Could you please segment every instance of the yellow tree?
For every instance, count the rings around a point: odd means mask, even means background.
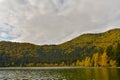
[[[98,66],[99,54],[97,53],[93,55],[94,67],[97,67]]]
[[[114,60],[110,60],[110,64],[112,67],[116,67],[117,66],[117,62]]]
[[[108,60],[108,57],[106,52],[104,52],[101,56],[101,60],[100,65],[104,67],[108,66],[108,62],[107,64]]]
[[[71,66],[75,66],[75,65],[74,61],[71,65]]]
[[[90,57],[86,57],[85,61],[85,65],[86,67],[90,67],[91,65],[91,61]]]
[[[80,61],[79,65],[81,66],[85,66],[85,61],[83,60],[81,61]]]
[[[76,62],[76,66],[81,66],[80,61],[78,59]]]
[[[60,65],[61,66],[65,66],[66,65],[64,61],[62,61]]]
[[[33,67],[34,65],[34,63],[29,63],[25,65],[28,67]]]

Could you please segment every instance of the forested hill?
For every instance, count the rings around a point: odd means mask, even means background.
[[[118,27],[117,29],[113,29],[106,32],[100,33],[87,33],[79,36],[74,39],[69,41],[62,44],[56,45],[36,45],[28,43],[21,43],[11,42],[1,41],[0,44],[0,66],[2,67],[7,66],[5,67],[14,66],[18,66],[16,67],[23,66],[96,66],[104,66],[102,67],[111,66],[113,67],[120,66],[120,30]]]
[[[64,45],[64,48],[71,46],[74,47],[84,47],[88,46],[86,47],[90,46],[88,47],[94,46],[98,48],[107,48],[105,47],[115,44],[113,43],[117,43],[120,42],[120,29],[113,29],[106,32],[100,33],[88,33],[81,35],[78,37],[70,41],[64,43],[59,46],[63,47]]]

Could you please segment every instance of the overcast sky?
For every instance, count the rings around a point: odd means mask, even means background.
[[[47,44],[58,44],[72,39],[78,36],[83,33],[100,32],[101,32],[114,28],[120,28],[120,0],[0,0],[0,40],[12,41],[21,42],[28,42],[38,44],[42,44],[40,45]]]

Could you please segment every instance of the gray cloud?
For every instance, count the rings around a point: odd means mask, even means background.
[[[120,18],[120,1],[118,0],[0,0],[0,30],[0,39],[10,40],[11,41],[30,42],[38,44],[52,44],[61,43],[71,39],[83,33],[88,32],[101,32],[111,28],[119,27],[120,21],[119,16]],[[6,30],[6,32],[1,31],[3,30]],[[2,37],[6,36],[5,37],[5,38]]]

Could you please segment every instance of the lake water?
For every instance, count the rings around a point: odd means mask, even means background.
[[[33,67],[29,68],[0,68],[0,80],[120,80],[120,68],[90,68],[74,67],[38,67],[40,68],[36,67]]]

